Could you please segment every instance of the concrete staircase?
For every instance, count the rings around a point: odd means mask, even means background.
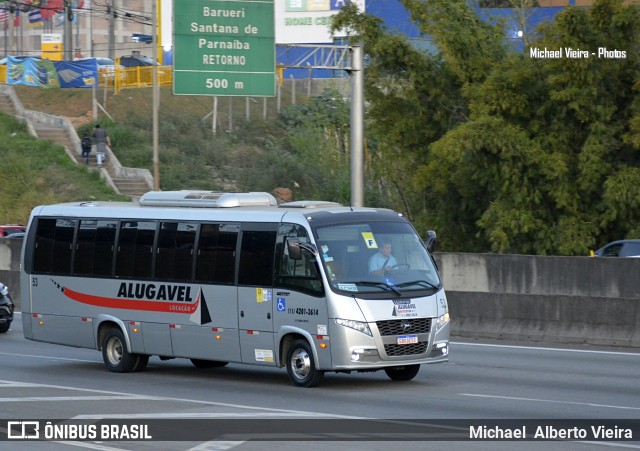
[[[10,115],[15,116],[17,115],[16,109],[8,94],[0,93],[0,111]]]
[[[85,165],[81,155],[80,140],[70,122],[66,119],[46,114],[22,109],[18,99],[11,92],[7,92],[7,86],[0,86],[0,110],[8,114],[24,118],[27,122],[31,134],[40,139],[49,140],[65,148],[67,154],[77,164]],[[149,171],[145,169],[126,168],[121,166],[117,158],[110,149],[108,152],[102,168],[97,168],[95,145],[91,153],[88,166],[90,170],[96,170],[100,171],[101,176],[117,193],[130,196],[136,201],[143,194],[153,189],[153,180]]]

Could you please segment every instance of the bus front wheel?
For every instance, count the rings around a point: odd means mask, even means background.
[[[418,374],[420,367],[419,363],[415,365],[410,365],[395,367],[391,367],[385,368],[385,372],[389,378],[395,381],[407,381],[412,379]]]
[[[143,356],[129,353],[127,349],[123,333],[118,329],[114,328],[109,330],[104,337],[102,345],[102,352],[105,365],[111,372],[124,373],[143,369],[146,363],[140,360]],[[148,361],[148,356],[146,356]]]
[[[309,344],[304,340],[295,340],[287,352],[287,371],[290,378],[294,385],[301,387],[313,387],[318,385],[324,376],[324,372],[316,369],[313,354]]]

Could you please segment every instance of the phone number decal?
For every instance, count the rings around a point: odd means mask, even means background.
[[[288,308],[287,311],[288,314],[307,315],[313,316],[317,316],[319,315],[319,311],[318,309],[308,308]]]

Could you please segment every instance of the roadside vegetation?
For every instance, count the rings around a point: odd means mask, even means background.
[[[34,138],[28,134],[25,125],[12,116],[0,112],[0,153],[2,164],[2,179],[0,191],[0,216],[2,223],[27,223],[32,207],[58,202],[99,199],[106,200],[129,200],[129,197],[116,195],[99,177],[98,172],[90,172],[85,168],[77,165],[70,160],[63,148],[52,143]]]

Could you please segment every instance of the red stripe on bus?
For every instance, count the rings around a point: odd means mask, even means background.
[[[167,302],[140,300],[124,299],[116,299],[82,293],[77,292],[68,288],[64,288],[64,294],[71,299],[85,304],[102,307],[123,309],[174,313],[193,314],[197,309],[200,299],[199,295],[194,304],[186,304],[182,302]]]

